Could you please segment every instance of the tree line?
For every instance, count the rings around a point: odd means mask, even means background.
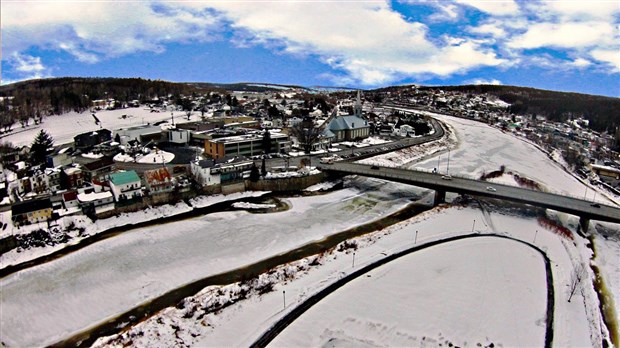
[[[446,91],[457,91],[465,93],[494,95],[506,102],[511,104],[509,111],[515,114],[528,114],[545,116],[549,120],[561,122],[580,117],[589,120],[589,128],[599,132],[607,131],[613,135],[620,124],[620,98],[616,98],[575,93],[551,91],[522,87],[498,85],[465,85],[461,86],[452,86],[432,87]],[[433,89],[430,87],[424,87],[420,90]]]
[[[0,127],[4,131],[8,131],[17,122],[27,125],[31,117],[36,122],[40,122],[44,116],[65,113],[71,111],[82,112],[90,108],[93,100],[112,98],[121,103],[137,100],[143,103],[158,97],[189,95],[200,90],[198,87],[187,84],[137,78],[76,78],[66,77],[62,78],[39,79],[26,81],[0,86]]]

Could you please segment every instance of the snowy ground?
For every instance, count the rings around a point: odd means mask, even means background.
[[[73,138],[78,134],[97,130],[104,128],[112,131],[116,129],[136,126],[148,123],[153,123],[165,120],[171,121],[171,113],[174,113],[175,119],[175,123],[187,122],[186,112],[174,111],[164,111],[157,113],[151,113],[149,109],[139,107],[133,108],[97,111],[96,116],[101,121],[101,125],[96,125],[90,111],[80,113],[72,112],[60,115],[48,116],[43,119],[43,123],[38,125],[32,123],[26,128],[22,128],[18,123],[14,127],[12,133],[3,136],[1,140],[10,142],[17,146],[30,145],[36,134],[42,129],[49,133],[55,141],[55,145],[73,142]],[[200,117],[195,113],[190,121],[194,121]],[[121,117],[126,114],[125,118]]]
[[[535,245],[546,251],[553,264],[555,292],[555,346],[600,346],[600,336],[590,337],[590,325],[597,330],[601,320],[596,314],[595,293],[588,287],[569,304],[566,288],[574,260],[585,247],[586,240],[579,240],[571,254],[566,251],[572,243],[541,227],[535,219],[500,211],[489,213],[476,208],[439,208],[352,241],[358,249],[337,250],[282,266],[260,277],[258,283],[275,282],[273,290],[261,295],[254,293],[246,300],[235,299],[243,284],[238,283],[223,287],[210,287],[193,297],[185,300],[185,309],[168,308],[117,338],[101,338],[95,346],[122,346],[128,342],[140,347],[177,345],[230,347],[248,346],[282,316],[308,297],[346,274],[395,252],[434,240],[470,233],[473,220],[477,221],[475,230],[481,234],[494,233],[510,236],[531,243],[536,235]],[[370,272],[370,278],[377,283],[372,287],[381,293],[372,300],[390,308],[401,305],[408,294],[417,294],[438,307],[434,313],[421,302],[416,302],[415,312],[425,312],[414,321],[399,317],[403,310],[394,312],[391,318],[380,317],[391,313],[386,309],[372,311],[373,305],[354,295],[356,291],[344,288],[347,295],[325,300],[334,306],[317,306],[320,318],[340,312],[339,322],[308,319],[305,328],[315,341],[307,341],[303,346],[359,347],[362,342],[376,342],[388,335],[395,341],[386,341],[398,346],[422,346],[421,337],[427,337],[429,346],[437,346],[440,340],[450,340],[453,344],[473,346],[477,343],[510,346],[540,346],[544,338],[544,308],[546,304],[544,273],[540,256],[509,242],[497,242],[509,247],[491,250],[489,244],[472,242],[464,249],[443,249],[430,255],[439,262],[430,266],[428,256],[412,254],[400,261],[388,272],[377,270]],[[326,345],[330,338],[342,338],[339,332],[346,330],[356,337],[357,341]],[[215,304],[230,304],[226,308],[206,314],[199,309]],[[403,344],[397,332],[417,337],[418,342]],[[466,302],[456,290],[471,294],[478,302]],[[330,323],[333,337],[326,336],[321,326]],[[496,322],[483,321],[483,314],[492,315]],[[410,272],[404,277],[393,277],[392,272]],[[485,289],[472,286],[474,280],[479,283],[485,281]],[[485,272],[472,271],[468,266],[484,267]],[[465,275],[475,273],[472,282],[463,281]],[[440,287],[430,287],[433,279],[443,282]],[[476,306],[482,307],[479,314],[470,316]],[[468,262],[463,261],[464,254],[474,255]],[[296,341],[288,341],[282,345],[297,346]],[[286,309],[284,307],[282,290],[286,292]],[[491,314],[487,311],[493,305],[496,311]],[[584,302],[588,304],[589,311],[584,310]],[[482,266],[485,260],[494,260]],[[353,298],[360,300],[351,305]],[[302,338],[292,334],[294,340]],[[356,254],[353,267],[353,250]],[[304,315],[298,319],[306,322]]]
[[[407,199],[419,195],[420,191],[405,185],[392,184],[370,179],[357,179],[352,187],[325,195],[290,199],[291,210],[277,214],[253,215],[242,212],[216,214],[147,230],[136,230],[91,246],[56,261],[15,274],[0,281],[2,289],[0,333],[5,342],[18,346],[50,343],[111,316],[162,292],[191,280],[245,264],[378,217],[403,206]],[[438,208],[433,211],[356,240],[356,268],[377,260],[388,254],[411,246],[419,230],[418,243],[471,232],[472,226],[482,233],[494,232],[533,242],[546,251],[553,264],[556,303],[554,346],[601,346],[601,317],[596,296],[591,286],[592,272],[588,269],[587,280],[572,302],[568,303],[567,285],[574,265],[587,262],[591,255],[587,240],[577,237],[574,242],[560,237],[538,224],[537,220],[518,213],[516,217],[501,211],[482,211],[476,208]],[[352,254],[350,249],[304,260],[278,268],[287,277],[275,283],[274,291],[242,301],[200,318],[188,314],[186,309],[170,308],[130,330],[119,341],[140,346],[172,346],[184,343],[197,346],[247,346],[287,311],[311,294],[351,271]],[[450,153],[450,173],[475,176],[498,169],[503,164],[510,170],[541,182],[549,191],[564,192],[583,197],[584,186],[534,147],[513,136],[479,123],[461,119],[441,117],[454,131],[458,139]],[[596,238],[596,243],[605,243],[597,252],[597,263],[605,274],[613,274],[606,280],[617,298],[618,284],[609,284],[609,279],[618,279],[617,242]],[[241,286],[234,284],[224,288],[211,287],[185,302],[201,304],[230,296]],[[442,337],[458,343],[464,338],[451,336],[452,329],[436,319],[419,333],[434,340]],[[433,169],[439,160],[420,153],[421,163],[409,163],[408,154],[402,154],[394,159],[410,166]],[[467,340],[468,344],[495,342],[509,345],[512,339],[507,335]],[[573,230],[577,225],[577,218],[559,213],[557,217]],[[528,331],[533,325],[529,319],[520,322],[515,329]],[[438,166],[442,172],[447,172],[447,155],[444,151]],[[287,306],[282,310],[282,290],[286,290]],[[397,284],[385,282],[386,291],[393,291]],[[374,330],[365,330],[369,339],[373,339]],[[526,337],[525,345],[540,336]],[[508,302],[512,306],[522,306],[521,302]],[[414,268],[418,262],[412,261],[408,268]],[[527,309],[536,312],[538,304]],[[355,314],[357,320],[364,320],[361,314]],[[533,293],[541,289],[532,286]]]
[[[171,153],[161,150],[155,151],[146,154],[139,155],[135,157],[120,153],[114,156],[114,161],[119,162],[133,162],[149,164],[152,163],[159,163],[159,164],[171,162],[174,159],[175,155]]]
[[[57,260],[13,274],[0,280],[2,290],[0,328],[4,342],[13,346],[47,345],[113,316],[165,292],[197,279],[243,266],[322,238],[327,235],[368,222],[395,211],[407,204],[410,198],[416,196],[417,188],[403,191],[399,185],[364,178],[358,186],[321,196],[289,198],[291,209],[280,213],[256,215],[241,211],[211,214],[203,217],[134,230],[91,245]]]
[[[349,283],[317,304],[286,329],[269,345],[275,347],[336,346],[374,347],[379,346],[436,346],[441,343],[462,346],[494,345],[511,347],[524,346],[544,346],[545,330],[544,321],[546,309],[546,281],[544,260],[538,252],[518,242],[490,237],[461,240],[429,248],[394,261],[375,270]]]
[[[125,226],[155,219],[162,217],[172,216],[181,213],[192,210],[192,208],[183,202],[172,205],[169,204],[160,206],[152,207],[136,212],[128,213],[124,213],[105,219],[99,219],[94,222],[89,218],[83,215],[77,215],[64,217],[57,221],[61,228],[74,224],[76,228],[84,228],[84,233],[80,236],[75,233],[70,234],[72,238],[69,243],[36,248],[32,248],[27,250],[15,249],[0,255],[0,268],[34,259],[46,255],[63,248],[67,245],[75,244],[88,237],[102,232],[118,226]],[[199,196],[190,201],[193,207],[202,208],[221,202],[234,200],[246,197],[256,197],[264,194],[267,192],[256,191],[252,192],[236,193],[226,195]],[[9,223],[6,230],[2,233],[11,234],[19,233],[23,234],[31,232],[36,229],[41,228],[47,228],[46,224],[42,223],[33,225],[23,226],[18,229]],[[10,210],[3,216],[3,221],[10,221]]]

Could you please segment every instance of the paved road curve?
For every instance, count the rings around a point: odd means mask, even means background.
[[[506,200],[538,206],[564,212],[578,216],[582,218],[616,223],[620,223],[620,208],[601,204],[594,204],[590,201],[551,193],[547,193],[518,187],[487,182],[468,178],[452,177],[448,179],[443,175],[409,169],[391,168],[344,162],[337,162],[333,164],[319,166],[321,170],[345,174],[353,174],[389,180],[445,192],[453,192]]]

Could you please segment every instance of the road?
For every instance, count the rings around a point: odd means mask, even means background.
[[[380,144],[363,147],[355,147],[347,148],[337,152],[324,153],[308,156],[304,156],[292,157],[287,159],[283,158],[273,158],[266,160],[266,166],[270,168],[285,167],[297,167],[302,159],[311,158],[311,165],[315,166],[319,164],[321,158],[336,154],[345,159],[361,159],[367,157],[374,156],[421,144],[440,139],[444,136],[445,132],[440,123],[436,120],[431,118],[430,122],[434,131],[434,133],[414,138],[398,138],[389,143]]]
[[[507,185],[491,183],[484,181],[460,177],[448,177],[438,174],[415,170],[372,166],[341,161],[332,164],[320,165],[319,169],[330,172],[359,175],[389,180],[445,192],[452,192],[505,200],[533,205],[564,212],[586,219],[620,223],[620,208],[601,204],[594,204],[590,201],[556,194],[543,192]]]

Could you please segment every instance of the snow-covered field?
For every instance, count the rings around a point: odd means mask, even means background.
[[[546,282],[544,261],[539,253],[524,244],[494,237],[459,240],[422,250],[391,262],[349,283],[314,306],[280,334],[270,345],[275,347],[334,346],[374,347],[379,346],[436,346],[440,344],[462,346],[490,345],[512,347],[522,346],[533,347],[544,345],[546,308]]]
[[[585,248],[586,241],[580,239],[576,245],[541,227],[534,218],[526,218],[506,212],[485,213],[476,208],[438,208],[371,234],[353,239],[357,249],[337,250],[282,266],[260,277],[259,282],[266,282],[275,275],[284,274],[275,283],[273,291],[238,301],[223,309],[206,315],[198,309],[214,303],[225,303],[239,291],[240,283],[222,287],[209,287],[196,296],[185,300],[185,309],[169,308],[126,332],[115,341],[103,337],[94,346],[122,346],[128,342],[140,347],[177,345],[229,347],[250,345],[277,320],[312,294],[361,267],[412,246],[472,232],[472,221],[477,221],[475,231],[482,234],[497,233],[532,243],[546,252],[552,263],[555,291],[554,346],[565,347],[600,346],[600,318],[597,314],[596,293],[588,286],[569,304],[567,288],[573,264]],[[477,347],[476,343],[510,346],[540,346],[544,337],[546,290],[541,256],[507,242],[508,248],[490,250],[489,245],[469,244],[467,250],[449,249],[431,254],[430,258],[445,258],[431,267],[427,256],[417,257],[415,253],[398,261],[409,280],[389,275],[397,270],[384,273],[379,269],[370,272],[370,278],[380,282],[374,287],[381,291],[373,300],[391,308],[401,304],[407,294],[425,290],[423,296],[432,304],[438,304],[437,312],[424,312],[417,320],[409,321],[398,316],[402,311],[394,312],[390,319],[379,318],[381,314],[390,315],[386,309],[362,313],[366,307],[372,311],[372,303],[356,302],[353,306],[348,296],[339,296],[333,304],[356,312],[341,311],[341,322],[351,318],[362,325],[353,331],[358,340],[331,345],[319,326],[325,324],[320,321],[304,327],[309,330],[317,327],[315,333],[324,341],[305,344],[301,346],[356,347],[367,341],[385,345],[378,335],[391,334],[395,340],[397,331],[415,336],[419,341],[407,344],[397,341],[390,341],[398,346],[423,346],[422,337],[427,337],[429,346],[438,346],[440,338],[449,340],[455,345]],[[495,318],[509,320],[496,322],[483,331],[481,317],[486,311],[472,317],[467,316],[475,305],[485,307],[482,302],[453,301],[443,295],[450,291],[455,297],[458,290],[470,294],[490,307],[497,304]],[[486,289],[473,290],[470,283],[461,283],[464,276],[476,271],[463,267],[478,265],[483,271],[474,275],[476,281],[488,281]],[[337,313],[329,306],[320,306],[318,316],[323,317]],[[421,284],[433,280],[425,277],[433,277],[442,282],[442,289]],[[335,332],[347,329],[333,320],[330,329]],[[474,254],[473,259],[465,262],[460,253]],[[483,297],[485,290],[492,291],[495,298]],[[425,309],[419,301],[420,307],[406,307],[416,311]],[[452,317],[443,317],[448,309],[453,309]],[[344,287],[350,297],[356,292]],[[286,296],[286,308],[283,308],[283,290]],[[504,288],[511,293],[498,294]],[[355,250],[355,266],[351,265]],[[421,287],[415,291],[408,285]],[[458,317],[462,322],[449,321]],[[338,305],[339,299],[347,302]],[[517,250],[525,251],[516,255]]]
[[[53,138],[56,145],[72,142],[74,137],[78,134],[93,131],[104,128],[112,131],[116,129],[136,126],[149,123],[153,123],[166,120],[171,121],[171,113],[174,113],[175,123],[187,122],[187,118],[185,112],[175,111],[164,111],[156,113],[142,107],[134,108],[96,111],[96,116],[101,121],[101,125],[96,124],[94,119],[89,111],[81,113],[72,112],[60,115],[47,116],[43,119],[43,123],[38,125],[32,123],[26,128],[21,128],[20,124],[15,124],[12,133],[2,137],[1,140],[10,142],[17,146],[30,145],[36,134],[42,129],[49,133]],[[192,115],[192,120],[195,120],[200,116]]]

